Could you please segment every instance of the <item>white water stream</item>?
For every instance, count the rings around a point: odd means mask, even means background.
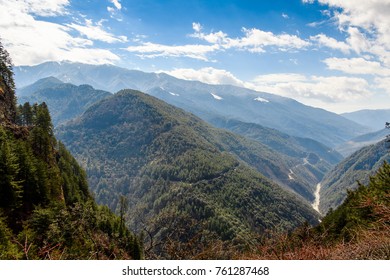
[[[313,209],[314,209],[318,212],[320,213],[319,208],[320,201],[320,197],[321,183],[318,183],[316,187],[315,194],[314,192],[315,199],[312,205]]]

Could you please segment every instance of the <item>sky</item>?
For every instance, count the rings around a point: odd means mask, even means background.
[[[149,72],[164,72],[179,78],[215,84],[231,84],[293,98],[305,104],[338,113],[349,112],[364,109],[390,109],[390,0],[197,0],[50,0],[0,0],[0,40],[8,51],[15,65],[34,65],[49,61],[69,61],[93,64],[112,64],[117,66]]]

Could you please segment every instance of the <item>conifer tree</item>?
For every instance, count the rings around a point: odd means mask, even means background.
[[[0,122],[7,121],[15,122],[16,118],[16,97],[14,92],[15,86],[13,78],[12,61],[8,53],[0,41],[0,101],[4,103],[4,107],[0,113]]]

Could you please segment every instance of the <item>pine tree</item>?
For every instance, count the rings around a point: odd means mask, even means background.
[[[13,78],[12,61],[8,53],[4,48],[0,40],[0,102],[3,102],[5,106],[0,111],[0,122],[6,121],[11,122],[15,122],[16,118],[16,97],[14,92],[15,86]]]
[[[0,208],[4,208],[10,211],[17,209],[21,206],[22,188],[21,183],[18,179],[19,167],[18,160],[13,150],[12,144],[7,138],[7,136],[3,128],[0,127]]]

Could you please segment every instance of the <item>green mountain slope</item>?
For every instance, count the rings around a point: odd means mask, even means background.
[[[133,227],[150,233],[150,251],[161,257],[174,258],[168,249],[174,247],[190,247],[182,257],[195,256],[202,246],[211,246],[203,242],[225,241],[237,245],[250,244],[254,237],[268,229],[289,230],[306,220],[312,223],[317,223],[317,215],[310,206],[291,193],[285,191],[250,167],[243,160],[250,161],[277,177],[288,177],[283,171],[288,168],[285,162],[271,162],[267,154],[248,153],[255,151],[242,143],[246,142],[257,148],[271,153],[273,152],[260,144],[211,127],[196,117],[157,99],[136,91],[124,90],[92,106],[77,120],[67,124],[59,132],[59,137],[86,167],[91,187],[98,201],[108,205],[113,209],[118,208],[118,194],[125,195],[129,200],[129,222]],[[169,246],[161,240],[175,240],[179,243]]]
[[[276,151],[285,155],[302,160],[303,165],[311,166],[315,171],[320,179],[328,172],[333,165],[341,161],[342,157],[338,152],[314,140],[307,138],[302,138],[288,135],[277,130],[265,127],[252,123],[246,123],[238,120],[232,119],[215,118],[210,120],[212,124],[222,128],[227,129],[233,132],[251,139],[254,139]]]
[[[63,83],[57,79],[50,77],[38,81],[31,85],[20,90],[21,94],[18,100],[20,104],[24,104],[25,102],[34,103],[40,103],[45,102],[48,106],[55,126],[65,123],[67,121],[80,115],[90,106],[94,103],[112,94],[105,91],[95,89],[88,85],[83,85],[77,86],[67,83]]]
[[[334,167],[324,178],[322,182],[322,186],[320,194],[321,198],[320,209],[322,213],[326,213],[330,208],[334,209],[342,203],[347,196],[347,190],[352,189],[356,189],[358,185],[357,181],[363,184],[368,184],[369,176],[374,174],[383,163],[390,160],[390,154],[388,150],[388,146],[384,140],[376,144],[365,147],[354,153]]]

